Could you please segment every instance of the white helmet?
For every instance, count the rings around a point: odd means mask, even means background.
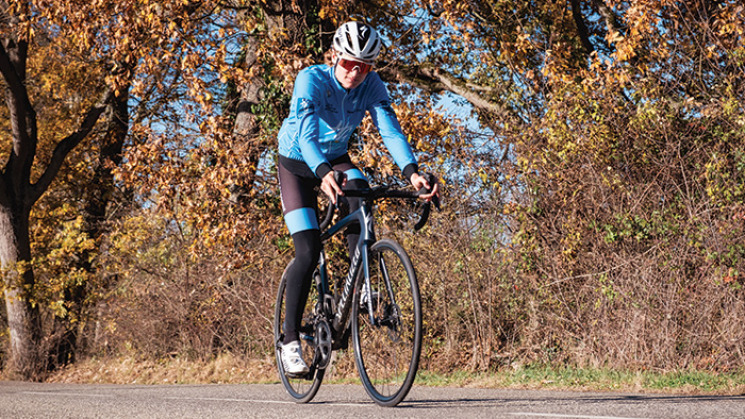
[[[377,57],[381,48],[381,41],[376,31],[370,26],[366,24],[353,21],[345,23],[338,28],[333,39],[333,46],[336,51],[347,55],[360,61],[373,62]]]

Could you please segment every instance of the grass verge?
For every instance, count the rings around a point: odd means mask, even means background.
[[[148,359],[136,356],[124,356],[100,358],[92,357],[56,371],[46,379],[50,382],[112,384],[216,384],[239,383],[269,383],[277,380],[274,358],[268,358],[252,360],[245,360],[230,354],[223,354],[207,360],[189,359],[185,357],[173,357],[157,360]]]
[[[503,370],[484,372],[456,371],[448,373],[438,373],[420,369],[415,385],[442,387],[446,386],[465,387],[591,391],[649,392],[659,393],[740,395],[745,394],[745,371],[722,373],[695,370],[662,372],[644,371],[622,371],[607,369],[558,367],[545,365],[528,365]],[[215,384],[278,383],[274,358],[270,357],[257,360],[244,360],[229,354],[224,354],[208,360],[193,360],[177,357],[160,360],[151,360],[130,356],[103,358],[90,358],[55,372],[46,380],[50,382],[126,384]],[[349,374],[331,375],[328,383],[357,383],[356,374],[349,370]]]
[[[477,373],[460,371],[444,374],[421,371],[416,380],[418,385],[470,387],[569,390],[592,391],[653,392],[691,394],[745,394],[745,371],[722,373],[695,370],[662,372],[646,371],[623,371],[607,369],[560,367],[541,365],[530,365],[493,372],[483,372]]]

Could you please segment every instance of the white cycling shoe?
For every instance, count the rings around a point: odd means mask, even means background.
[[[285,375],[292,376],[299,376],[308,373],[309,369],[302,357],[302,349],[299,341],[294,341],[287,344],[283,344],[281,348],[281,357]]]

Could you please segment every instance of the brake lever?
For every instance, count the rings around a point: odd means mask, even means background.
[[[343,183],[346,178],[346,174],[341,171],[337,170],[335,171],[334,172],[334,179],[338,186],[341,188]]]
[[[439,197],[436,195],[432,197],[431,201],[425,202],[420,219],[414,226],[414,231],[420,230],[427,222],[431,212],[431,207],[433,203],[435,207],[439,212],[440,208],[440,202]],[[431,192],[435,185],[438,181],[436,177],[430,173],[426,173],[422,176],[424,176],[430,185],[429,189],[424,187],[417,191],[417,195],[421,195],[426,194]]]
[[[422,195],[431,192],[434,187],[438,182],[437,177],[429,173],[425,173],[424,176],[431,187],[429,189],[425,188],[421,188],[417,193],[417,195]],[[439,196],[436,195],[432,197],[431,201],[437,210],[440,210],[440,201]]]
[[[438,196],[434,196],[431,201],[434,205],[435,207],[438,211],[441,210],[440,201],[439,197]]]
[[[334,209],[338,208],[339,198],[338,192],[335,197],[336,204],[330,202],[325,216],[320,222],[319,227],[321,231],[325,230],[330,224],[333,217]],[[347,176],[341,171],[334,171],[334,179],[337,184],[340,188]]]

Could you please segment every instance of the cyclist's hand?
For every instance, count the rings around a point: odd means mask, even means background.
[[[439,198],[439,184],[434,181],[434,185],[430,185],[426,178],[418,173],[415,173],[411,175],[410,181],[416,190],[420,190],[423,188],[425,188],[431,192],[425,194],[419,195],[419,198],[427,201],[431,201],[435,197]]]
[[[346,182],[346,177],[340,186],[337,182],[334,177],[334,171],[331,171],[324,176],[322,180],[321,186],[321,190],[327,195],[333,204],[336,204],[336,199],[337,195],[342,196],[344,195],[342,188]]]

